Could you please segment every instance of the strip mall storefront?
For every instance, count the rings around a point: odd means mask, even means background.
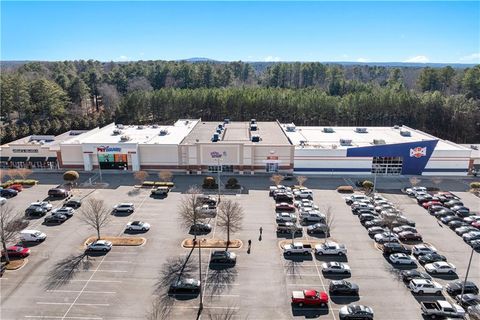
[[[118,170],[131,170],[136,171],[140,170],[138,155],[138,144],[102,145],[85,144],[83,147],[83,151],[84,169],[88,171],[99,168],[107,170],[111,169]]]

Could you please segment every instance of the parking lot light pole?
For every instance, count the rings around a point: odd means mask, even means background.
[[[199,257],[199,276],[200,286],[199,299],[200,297],[199,306],[199,315],[202,311],[203,309],[203,292],[202,275],[202,271],[201,264],[202,266],[201,253],[201,238],[198,238]]]
[[[464,282],[462,286],[462,289],[460,297],[460,304],[463,300],[463,298],[465,286],[467,281],[470,269],[473,256],[474,252],[475,251],[473,247],[472,248],[471,253],[468,265]]]
[[[218,189],[217,187],[218,195],[218,199],[217,203],[219,204],[220,202],[220,173],[221,169],[220,164],[221,159],[219,156],[217,159],[217,183]]]

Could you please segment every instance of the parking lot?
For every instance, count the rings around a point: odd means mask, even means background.
[[[308,180],[305,185],[314,188],[314,201],[321,208],[331,207],[334,219],[331,235],[332,239],[347,246],[348,254],[346,258],[311,257],[306,259],[284,258],[276,231],[274,203],[267,190],[268,177],[258,177],[249,189],[238,195],[225,195],[221,197],[238,200],[244,210],[243,229],[231,238],[243,240],[243,248],[231,250],[238,254],[235,268],[217,270],[208,268],[211,249],[202,249],[201,265],[204,288],[202,295],[204,306],[201,318],[233,312],[235,319],[300,319],[304,318],[339,319],[338,310],[343,306],[353,302],[371,306],[375,312],[375,319],[422,319],[420,305],[398,277],[398,272],[383,256],[340,194],[333,190],[335,185],[347,184],[352,181],[329,178]],[[134,220],[143,220],[153,225],[149,232],[132,235],[147,238],[146,243],[139,247],[115,247],[105,255],[84,256],[83,241],[95,233],[74,216],[62,225],[48,226],[40,224],[44,219],[32,220],[29,229],[39,229],[47,234],[46,242],[33,246],[28,264],[20,270],[6,272],[1,280],[1,319],[139,319],[154,318],[151,313],[164,314],[169,319],[197,319],[199,296],[182,299],[163,298],[156,288],[166,267],[179,257],[184,260],[190,255],[192,274],[198,278],[198,251],[181,248],[181,241],[190,237],[178,221],[178,206],[189,177],[179,177],[177,187],[164,199],[151,198],[149,189],[133,189],[132,186],[113,181],[107,189],[80,188],[75,190],[75,196],[102,198],[109,207],[121,202],[134,202],[136,210],[131,216],[114,216],[102,235],[123,235],[126,222]],[[448,227],[441,225],[411,198],[392,188],[382,195],[402,208],[406,216],[414,220],[425,241],[432,244],[456,266],[460,279],[465,276],[471,248]],[[348,280],[360,285],[360,296],[350,298],[332,297],[327,309],[291,307],[290,298],[292,290],[309,289],[328,291],[329,280],[333,279],[322,274],[320,266],[323,261],[345,261],[351,266],[352,273]],[[23,211],[29,203],[43,198],[54,184],[49,182],[26,190],[8,202]],[[480,211],[480,200],[467,192],[455,191],[473,211]],[[475,252],[469,279],[480,285],[480,256]],[[212,218],[213,231],[206,237],[226,238]],[[400,185],[404,182],[385,180],[384,185]],[[201,178],[191,179],[190,184],[200,182]],[[249,251],[247,243],[248,239],[253,242]],[[439,283],[446,284],[446,279],[438,279]],[[264,229],[261,238],[259,231],[260,226]],[[53,201],[59,207],[63,201]],[[303,238],[311,238],[304,233]]]

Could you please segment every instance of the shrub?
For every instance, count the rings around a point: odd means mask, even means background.
[[[156,184],[155,183],[154,181],[145,181],[142,183],[142,186],[144,186],[152,187]]]
[[[76,171],[66,171],[63,175],[64,182],[65,181],[71,183],[72,183],[79,179],[79,173]]]
[[[225,187],[228,189],[236,189],[240,188],[240,186],[237,179],[233,177],[230,177],[227,182]]]
[[[349,185],[347,187],[347,185],[345,186],[340,186],[336,188],[337,192],[342,193],[353,193],[354,191],[353,187]]]
[[[28,179],[26,180],[9,180],[1,184],[0,183],[0,187],[4,188],[8,188],[10,186],[14,184],[19,184],[31,186],[36,185],[38,182],[38,180]]]
[[[175,185],[174,184],[173,182],[163,182],[165,181],[160,182],[156,181],[158,182],[154,182],[154,184],[156,187],[165,186],[171,188]]]
[[[216,189],[218,188],[218,184],[216,182],[215,178],[210,176],[206,177],[205,176],[202,187],[206,189]]]
[[[365,180],[364,182],[363,180],[362,186],[365,190],[366,191],[370,191],[372,190],[374,186],[373,182],[369,181],[370,180]]]
[[[473,189],[480,189],[480,182],[471,182],[470,184],[470,188]]]

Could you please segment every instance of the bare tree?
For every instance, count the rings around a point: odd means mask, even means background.
[[[303,186],[305,182],[306,182],[308,178],[304,176],[297,176],[296,179],[299,186]]]
[[[218,311],[221,313],[213,313],[213,310],[209,311],[208,318],[210,320],[232,320],[236,317],[238,309],[238,307],[234,306],[229,306],[226,308],[222,309],[222,311]]]
[[[129,80],[128,82],[128,86],[127,90],[128,92],[137,91],[152,91],[153,89],[150,83],[147,78],[140,76],[142,77],[135,77]]]
[[[97,231],[97,239],[100,239],[100,235],[101,229],[107,225],[110,220],[111,216],[111,209],[107,208],[103,200],[92,198],[90,198],[87,202],[83,204],[80,210],[80,220],[92,228]]]
[[[17,169],[17,173],[18,175],[21,179],[25,179],[32,174],[32,170],[30,169],[24,168],[20,168],[22,169]]]
[[[118,108],[120,104],[121,99],[119,94],[115,86],[106,83],[102,83],[99,87],[98,90],[101,96],[102,96],[102,100],[106,111],[110,114],[114,114]]]
[[[14,210],[14,208],[7,204],[0,207],[0,238],[5,255],[7,265],[10,261],[7,250],[7,243],[15,239],[19,231],[23,230],[28,225],[28,221],[24,220],[24,217],[22,213]]]
[[[158,176],[161,181],[168,182],[172,180],[173,175],[171,171],[160,171],[158,174]]]
[[[272,176],[270,179],[275,185],[279,185],[284,179],[284,176],[277,174],[273,175]]]
[[[197,208],[198,204],[198,198],[200,191],[198,187],[192,186],[187,191],[185,196],[181,200],[178,208],[181,224],[185,229],[189,230],[191,226],[197,223],[201,220],[201,216],[196,208]],[[196,240],[196,231],[194,234],[194,240]]]
[[[6,176],[10,177],[9,178],[13,180],[17,177],[18,177],[18,169],[9,169],[5,175]]]
[[[324,241],[325,243],[329,236],[334,224],[334,216],[332,212],[332,207],[329,205],[327,205],[324,209],[325,219],[326,229],[324,233],[325,236]]]
[[[144,171],[136,171],[134,174],[134,179],[139,181],[140,184],[144,184],[143,183],[147,178],[149,176],[148,172]]]
[[[413,177],[409,178],[409,181],[412,187],[416,186],[422,181],[418,178],[416,177]]]
[[[438,177],[433,177],[435,178],[431,178],[433,179],[431,180],[435,187],[438,189],[440,184],[442,183],[443,179],[442,179]]]
[[[227,233],[227,247],[230,243],[230,233],[234,233],[239,231],[242,227],[242,221],[244,216],[244,212],[242,208],[239,203],[231,200],[224,200],[219,207],[219,211],[217,221],[217,226],[223,230]]]

